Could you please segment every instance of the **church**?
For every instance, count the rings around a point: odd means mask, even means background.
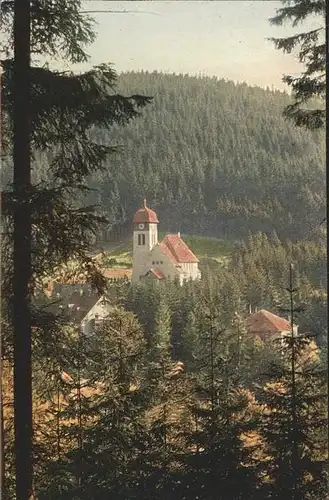
[[[166,279],[178,279],[181,285],[184,281],[200,279],[201,275],[198,265],[199,261],[198,259],[182,239],[180,234],[167,234],[161,242],[158,241],[158,219],[157,214],[146,205],[146,200],[144,200],[144,205],[135,214],[133,220],[133,259],[132,282],[137,282],[142,279],[147,278],[153,279],[159,281]]]

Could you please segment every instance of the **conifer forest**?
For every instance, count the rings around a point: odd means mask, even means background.
[[[87,47],[94,42],[97,30],[89,16],[80,13],[84,3],[76,0],[32,0],[25,5],[30,16],[28,83],[28,175],[24,178],[19,158],[17,102],[20,85],[18,37],[19,1],[1,2],[1,118],[2,122],[1,261],[1,500],[328,500],[328,435],[327,218],[323,76],[325,48],[316,31],[303,33],[303,22],[310,16],[324,17],[324,0],[284,0],[272,23],[298,22],[300,37],[274,42],[279,51],[297,50],[306,70],[299,80],[285,77],[292,93],[234,82],[224,78],[154,71],[115,71],[115,65],[105,63],[80,73],[56,70],[38,60],[42,56],[77,63],[87,62]],[[159,216],[161,233],[178,233],[194,242],[202,278],[181,283],[174,279],[108,280],[106,272],[120,266],[132,267],[132,219],[144,200]],[[285,336],[271,340],[250,330],[250,317],[265,309],[289,325]],[[80,303],[101,299],[111,306],[106,317],[93,319],[92,335],[82,333]],[[199,241],[221,246],[222,255],[214,257]],[[26,269],[20,276],[20,258],[26,258]],[[22,230],[18,222],[25,216],[28,225]],[[120,264],[119,249],[126,260]],[[24,344],[31,356],[21,351]]]

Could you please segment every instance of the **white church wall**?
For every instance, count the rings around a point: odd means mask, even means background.
[[[174,279],[176,277],[180,275],[179,271],[167,255],[162,252],[159,245],[154,247],[151,253],[150,257],[150,261],[148,262],[149,268],[154,268],[159,269],[163,273],[166,278]]]
[[[144,268],[145,264],[149,259],[150,253],[149,232],[144,230],[142,231],[136,231],[135,229],[133,236],[133,258],[132,281],[139,281],[139,276],[142,272]],[[144,234],[145,240],[145,244],[139,244],[139,237],[142,238]]]
[[[148,264],[150,261],[152,248],[158,243],[158,235],[157,224],[153,223],[147,223],[143,224],[137,224],[133,232],[133,258],[132,281],[135,282],[139,281],[140,276],[144,276],[148,269],[149,269]]]
[[[182,263],[178,264],[178,267],[173,263],[167,255],[162,252],[160,246],[156,245],[151,251],[141,251],[137,248],[133,255],[133,268],[132,281],[135,282],[139,281],[147,272],[150,268],[159,269],[167,279],[176,279],[178,276],[181,284],[185,281],[191,279],[193,280],[200,279],[201,275],[198,267],[198,263]]]
[[[187,279],[190,279],[195,280],[200,278],[200,272],[198,267],[198,263],[183,263],[182,265],[182,269]]]
[[[132,282],[137,282],[139,281],[141,276],[145,274],[149,268],[148,266],[147,268],[149,261],[150,263],[151,255],[151,251],[149,251],[143,254],[139,253],[134,253],[133,256]]]

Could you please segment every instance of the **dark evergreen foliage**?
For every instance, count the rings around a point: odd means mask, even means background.
[[[32,484],[30,469],[34,457],[30,456],[29,438],[32,434],[31,399],[29,395],[31,386],[31,346],[39,367],[49,364],[44,374],[50,393],[53,385],[51,379],[63,365],[59,353],[65,340],[62,325],[57,324],[50,311],[40,310],[34,299],[35,294],[43,288],[44,279],[73,258],[77,261],[94,287],[100,292],[104,291],[105,281],[88,253],[92,237],[102,219],[96,214],[94,208],[76,203],[77,194],[88,190],[85,178],[103,167],[105,159],[113,151],[113,147],[92,141],[90,130],[94,125],[109,129],[115,123],[122,125],[138,115],[138,109],[146,105],[151,99],[137,95],[126,98],[115,93],[115,74],[110,66],[102,65],[84,74],[60,73],[38,65],[37,56],[60,55],[72,63],[86,60],[85,45],[93,40],[94,36],[89,19],[80,13],[81,3],[68,0],[57,2],[35,0],[31,6],[31,52],[33,56],[32,68],[27,64],[29,105],[31,133],[31,163],[27,161],[23,186],[17,183],[24,166],[24,159],[17,163],[13,186],[9,175],[6,191],[1,198],[5,238],[0,242],[7,259],[2,262],[1,285],[6,285],[2,307],[5,332],[1,339],[4,344],[3,353],[9,358],[12,354],[12,324],[16,324],[15,339],[27,339],[22,350],[17,340],[15,353],[21,353],[21,362],[15,357],[15,403],[22,413],[22,426],[15,414],[16,436],[24,436],[24,451],[16,447],[16,456],[21,455],[21,467],[16,469],[25,485],[20,494],[22,498],[29,495]],[[16,73],[13,58],[13,26],[14,2],[1,2],[1,54],[3,73],[1,90],[3,149],[2,154],[10,173],[13,151],[19,152],[18,143],[13,144],[13,129],[17,123],[13,101],[19,94],[13,77]],[[15,247],[24,253],[24,242],[27,249],[25,255],[27,262],[17,259],[13,270],[13,233],[16,241],[22,243]],[[23,297],[21,303],[27,311],[18,327],[19,314],[12,315],[16,297]],[[18,213],[28,215],[27,220],[32,223],[32,231],[18,223]],[[18,264],[26,267],[21,287],[17,271]],[[35,161],[35,157],[42,158],[42,171],[41,176]],[[14,298],[11,284],[13,275],[17,278]],[[26,384],[25,391],[18,391],[20,380]],[[38,443],[35,437],[36,452],[38,452]],[[32,339],[28,336],[32,328]]]
[[[325,463],[326,455],[324,444],[327,424],[326,411],[326,389],[324,379],[319,368],[318,362],[313,360],[307,363],[297,363],[295,368],[296,384],[296,395],[292,394],[292,370],[290,362],[291,345],[285,348],[284,358],[285,362],[273,365],[271,371],[271,382],[266,384],[260,397],[266,408],[262,415],[262,422],[259,428],[265,443],[265,452],[268,458],[263,470],[268,479],[264,484],[262,498],[270,498],[315,499],[323,498],[326,494],[327,482]],[[308,343],[304,339],[295,341],[297,353],[301,356]],[[294,410],[296,417],[294,422],[292,411],[292,400],[294,400]]]
[[[289,53],[297,50],[299,60],[305,68],[300,77],[285,75],[283,79],[292,89],[294,102],[286,107],[284,114],[293,120],[297,126],[312,129],[324,128],[325,122],[326,65],[325,19],[326,9],[326,0],[282,0],[282,6],[271,20],[272,24],[279,25],[289,23],[296,27],[301,25],[305,20],[318,18],[318,27],[309,31],[300,31],[295,35],[283,38],[276,38],[272,39],[279,50]]]

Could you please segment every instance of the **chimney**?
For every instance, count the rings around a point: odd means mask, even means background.
[[[176,233],[178,234],[178,237],[180,237],[180,232]]]
[[[249,303],[249,315],[253,314],[252,313],[251,303],[250,305]]]

